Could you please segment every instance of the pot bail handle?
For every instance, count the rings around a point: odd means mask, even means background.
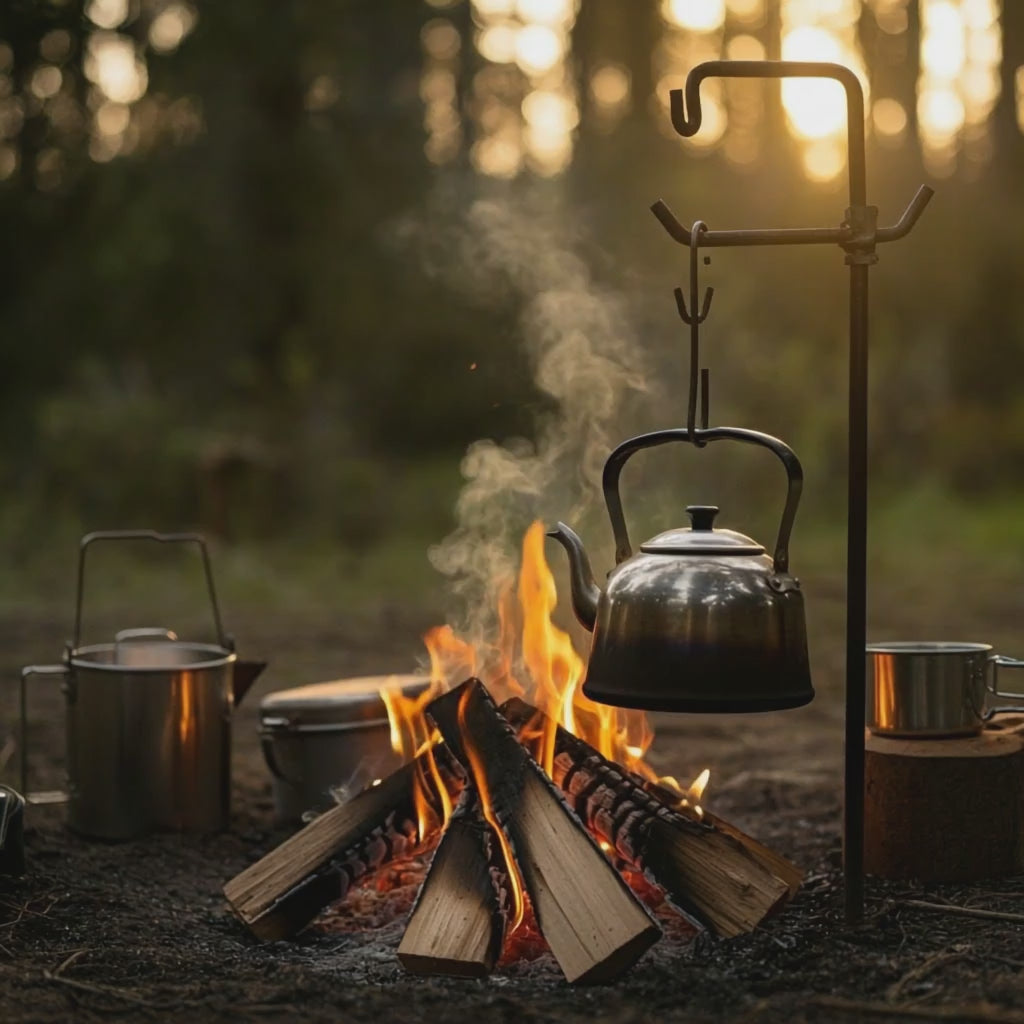
[[[76,597],[76,611],[72,652],[80,648],[86,557],[87,550],[94,542],[121,540],[151,540],[161,543],[193,543],[197,545],[201,555],[206,584],[214,621],[215,631],[219,646],[226,650],[234,650],[234,640],[224,632],[215,589],[209,555],[205,540],[201,535],[194,533],[162,533],[151,530],[116,530],[92,532],[83,537],[80,543]]]
[[[767,448],[779,458],[787,473],[787,493],[773,555],[773,568],[776,573],[788,572],[789,553],[788,547],[803,484],[803,472],[801,464],[794,451],[778,438],[755,430],[733,427],[700,428],[691,432],[688,428],[671,428],[636,436],[620,444],[606,460],[602,478],[602,486],[616,544],[616,565],[633,555],[624,515],[619,488],[619,479],[625,463],[638,451],[675,441],[691,443],[699,447],[714,441],[730,439]]]

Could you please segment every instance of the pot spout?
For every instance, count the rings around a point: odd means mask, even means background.
[[[237,707],[267,666],[267,662],[237,660],[234,666],[233,683],[233,705]]]
[[[601,592],[594,579],[589,559],[581,539],[572,529],[560,521],[555,527],[548,531],[547,536],[557,540],[565,549],[569,557],[570,567],[571,601],[574,613],[581,625],[591,633],[594,629]]]

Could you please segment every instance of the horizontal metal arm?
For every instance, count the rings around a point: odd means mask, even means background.
[[[851,240],[853,233],[847,225],[836,228],[798,228],[731,230],[720,231],[708,230],[701,233],[700,247],[810,244],[843,244]],[[874,237],[875,242],[886,242],[902,238],[912,229],[935,192],[928,186],[922,184],[896,224],[877,230]],[[689,247],[691,238],[690,230],[680,223],[665,202],[659,199],[651,206],[651,210],[670,236],[679,243]]]
[[[876,241],[883,242],[899,239],[907,235],[914,226],[934,194],[934,190],[926,185],[921,185],[913,198],[896,224],[889,227],[879,228],[876,233]]]

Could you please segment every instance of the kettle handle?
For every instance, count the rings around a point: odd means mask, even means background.
[[[605,464],[602,481],[604,494],[616,544],[616,565],[633,555],[625,521],[619,489],[619,480],[622,469],[630,457],[638,451],[674,441],[690,442],[701,446],[712,441],[729,439],[766,447],[778,456],[787,472],[788,482],[787,494],[773,556],[773,568],[776,573],[787,572],[789,559],[788,546],[803,484],[803,470],[798,458],[791,448],[778,438],[758,431],[732,427],[714,427],[690,431],[684,428],[665,429],[637,436],[621,443],[610,455]]]

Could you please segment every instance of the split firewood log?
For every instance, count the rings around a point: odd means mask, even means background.
[[[344,897],[356,882],[399,856],[410,853],[435,835],[443,819],[441,786],[447,800],[455,799],[463,784],[462,770],[443,745],[437,745],[345,803],[330,809],[227,883],[223,891],[235,914],[262,940],[277,940],[302,931],[327,905]]]
[[[430,703],[426,710],[441,732],[448,747],[477,786],[488,817],[503,831],[507,841],[504,847],[510,873],[517,872],[530,899],[539,928],[569,982],[590,983],[609,981],[631,967],[661,935],[660,929],[568,806],[550,779],[521,744],[482,683],[473,679]]]
[[[729,937],[749,932],[787,901],[799,870],[785,862],[784,879],[771,864],[779,855],[764,856],[751,851],[739,837],[739,830],[719,827],[716,819],[697,820],[671,808],[646,789],[639,779],[560,726],[555,726],[553,778],[581,819],[630,866],[643,872],[665,890],[671,902],[692,921],[720,936]],[[537,709],[516,698],[505,703],[501,709],[512,725],[521,731],[529,725],[541,729],[553,726]]]
[[[475,785],[467,783],[436,850],[412,911],[398,950],[398,958],[411,973],[479,977],[490,973],[501,953],[508,921],[509,881],[498,838],[482,814]]]

